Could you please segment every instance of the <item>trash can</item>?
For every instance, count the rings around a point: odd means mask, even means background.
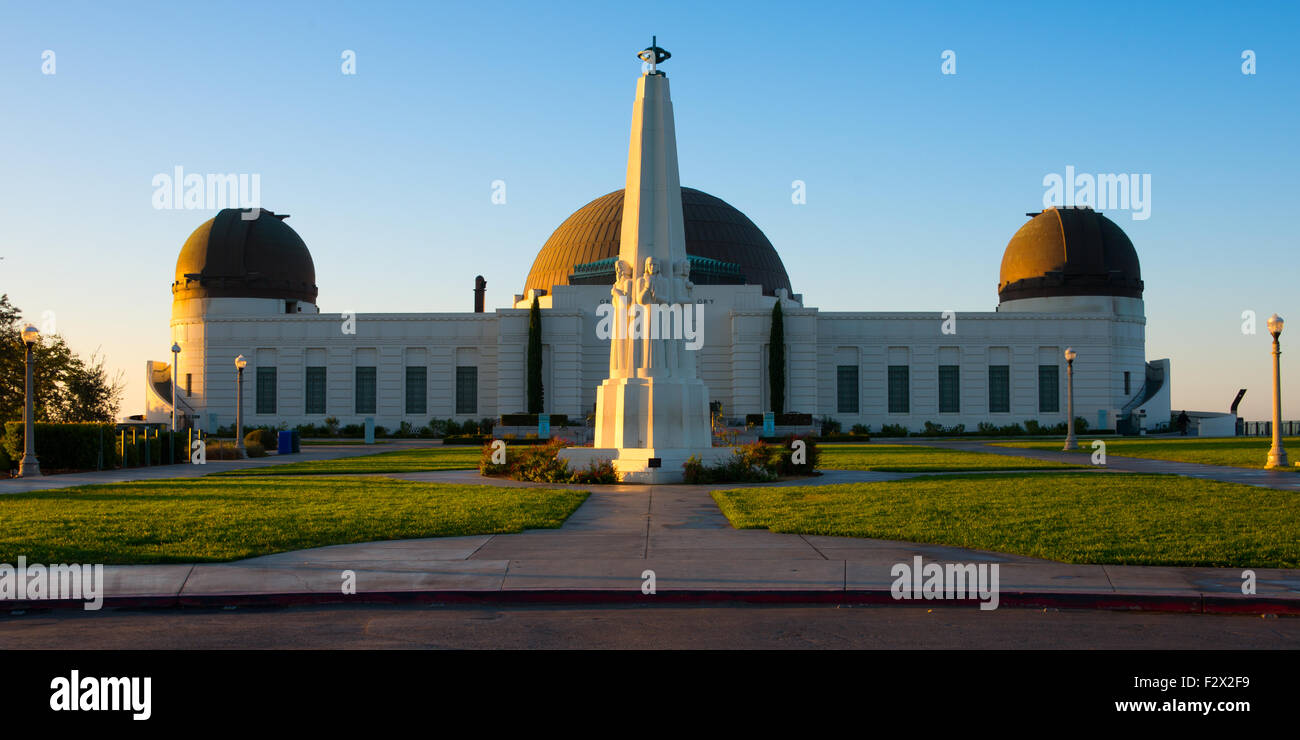
[[[294,450],[294,440],[293,438],[294,432],[290,431],[278,431],[278,443],[277,450],[278,454],[283,455],[291,454]]]

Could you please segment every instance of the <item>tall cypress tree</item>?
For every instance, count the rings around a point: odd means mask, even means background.
[[[538,414],[543,412],[544,404],[544,390],[542,382],[542,352],[541,317],[538,299],[535,294],[530,311],[528,337],[527,362],[527,414]]]
[[[777,414],[784,414],[785,390],[785,356],[783,314],[779,298],[773,308],[769,343],[768,374],[772,411]]]

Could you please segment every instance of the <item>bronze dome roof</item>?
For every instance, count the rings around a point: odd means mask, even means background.
[[[761,230],[739,210],[720,199],[698,190],[682,187],[681,191],[687,255],[738,265],[746,283],[762,285],[763,294],[774,295],[778,287],[792,293],[790,281],[779,255]],[[576,266],[619,256],[624,191],[620,189],[595,199],[572,214],[555,230],[539,252],[527,277],[524,290],[537,289],[549,290],[555,285],[567,285]]]
[[[175,300],[192,298],[235,297],[293,299],[314,303],[317,297],[314,266],[309,250],[299,235],[283,221],[288,217],[260,208],[258,218],[245,220],[240,209],[223,209],[213,218],[200,225],[186,241],[178,257],[172,290]]]
[[[999,284],[1000,301],[1037,297],[1101,295],[1141,298],[1143,291],[1139,260],[1132,242],[1119,226],[1104,216],[1088,207],[1053,208],[1038,213],[1017,231],[1006,248],[1001,265]]]

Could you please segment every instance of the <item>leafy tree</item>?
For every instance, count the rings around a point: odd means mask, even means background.
[[[110,379],[103,357],[96,351],[86,358],[75,355],[60,335],[43,336],[33,349],[35,390],[34,407],[36,421],[69,422],[114,421],[124,392],[124,383],[120,372]],[[21,311],[10,303],[6,293],[0,296],[0,421],[22,421],[25,387],[25,345],[20,335],[23,325]]]
[[[542,352],[541,317],[538,299],[535,294],[530,311],[528,335],[527,364],[527,413],[532,414],[538,414],[543,412],[544,404],[544,390],[542,380]]]
[[[785,393],[785,354],[783,314],[779,298],[773,308],[769,343],[768,372],[772,411],[777,414],[784,413]]]

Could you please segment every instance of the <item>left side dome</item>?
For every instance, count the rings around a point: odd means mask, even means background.
[[[307,247],[299,235],[283,221],[288,215],[279,215],[264,209],[258,209],[258,218],[248,219],[240,218],[246,211],[237,209],[223,209],[213,218],[200,225],[187,239],[178,257],[172,291],[175,300],[198,298],[256,298],[289,299],[315,303],[318,294],[313,260]]]

